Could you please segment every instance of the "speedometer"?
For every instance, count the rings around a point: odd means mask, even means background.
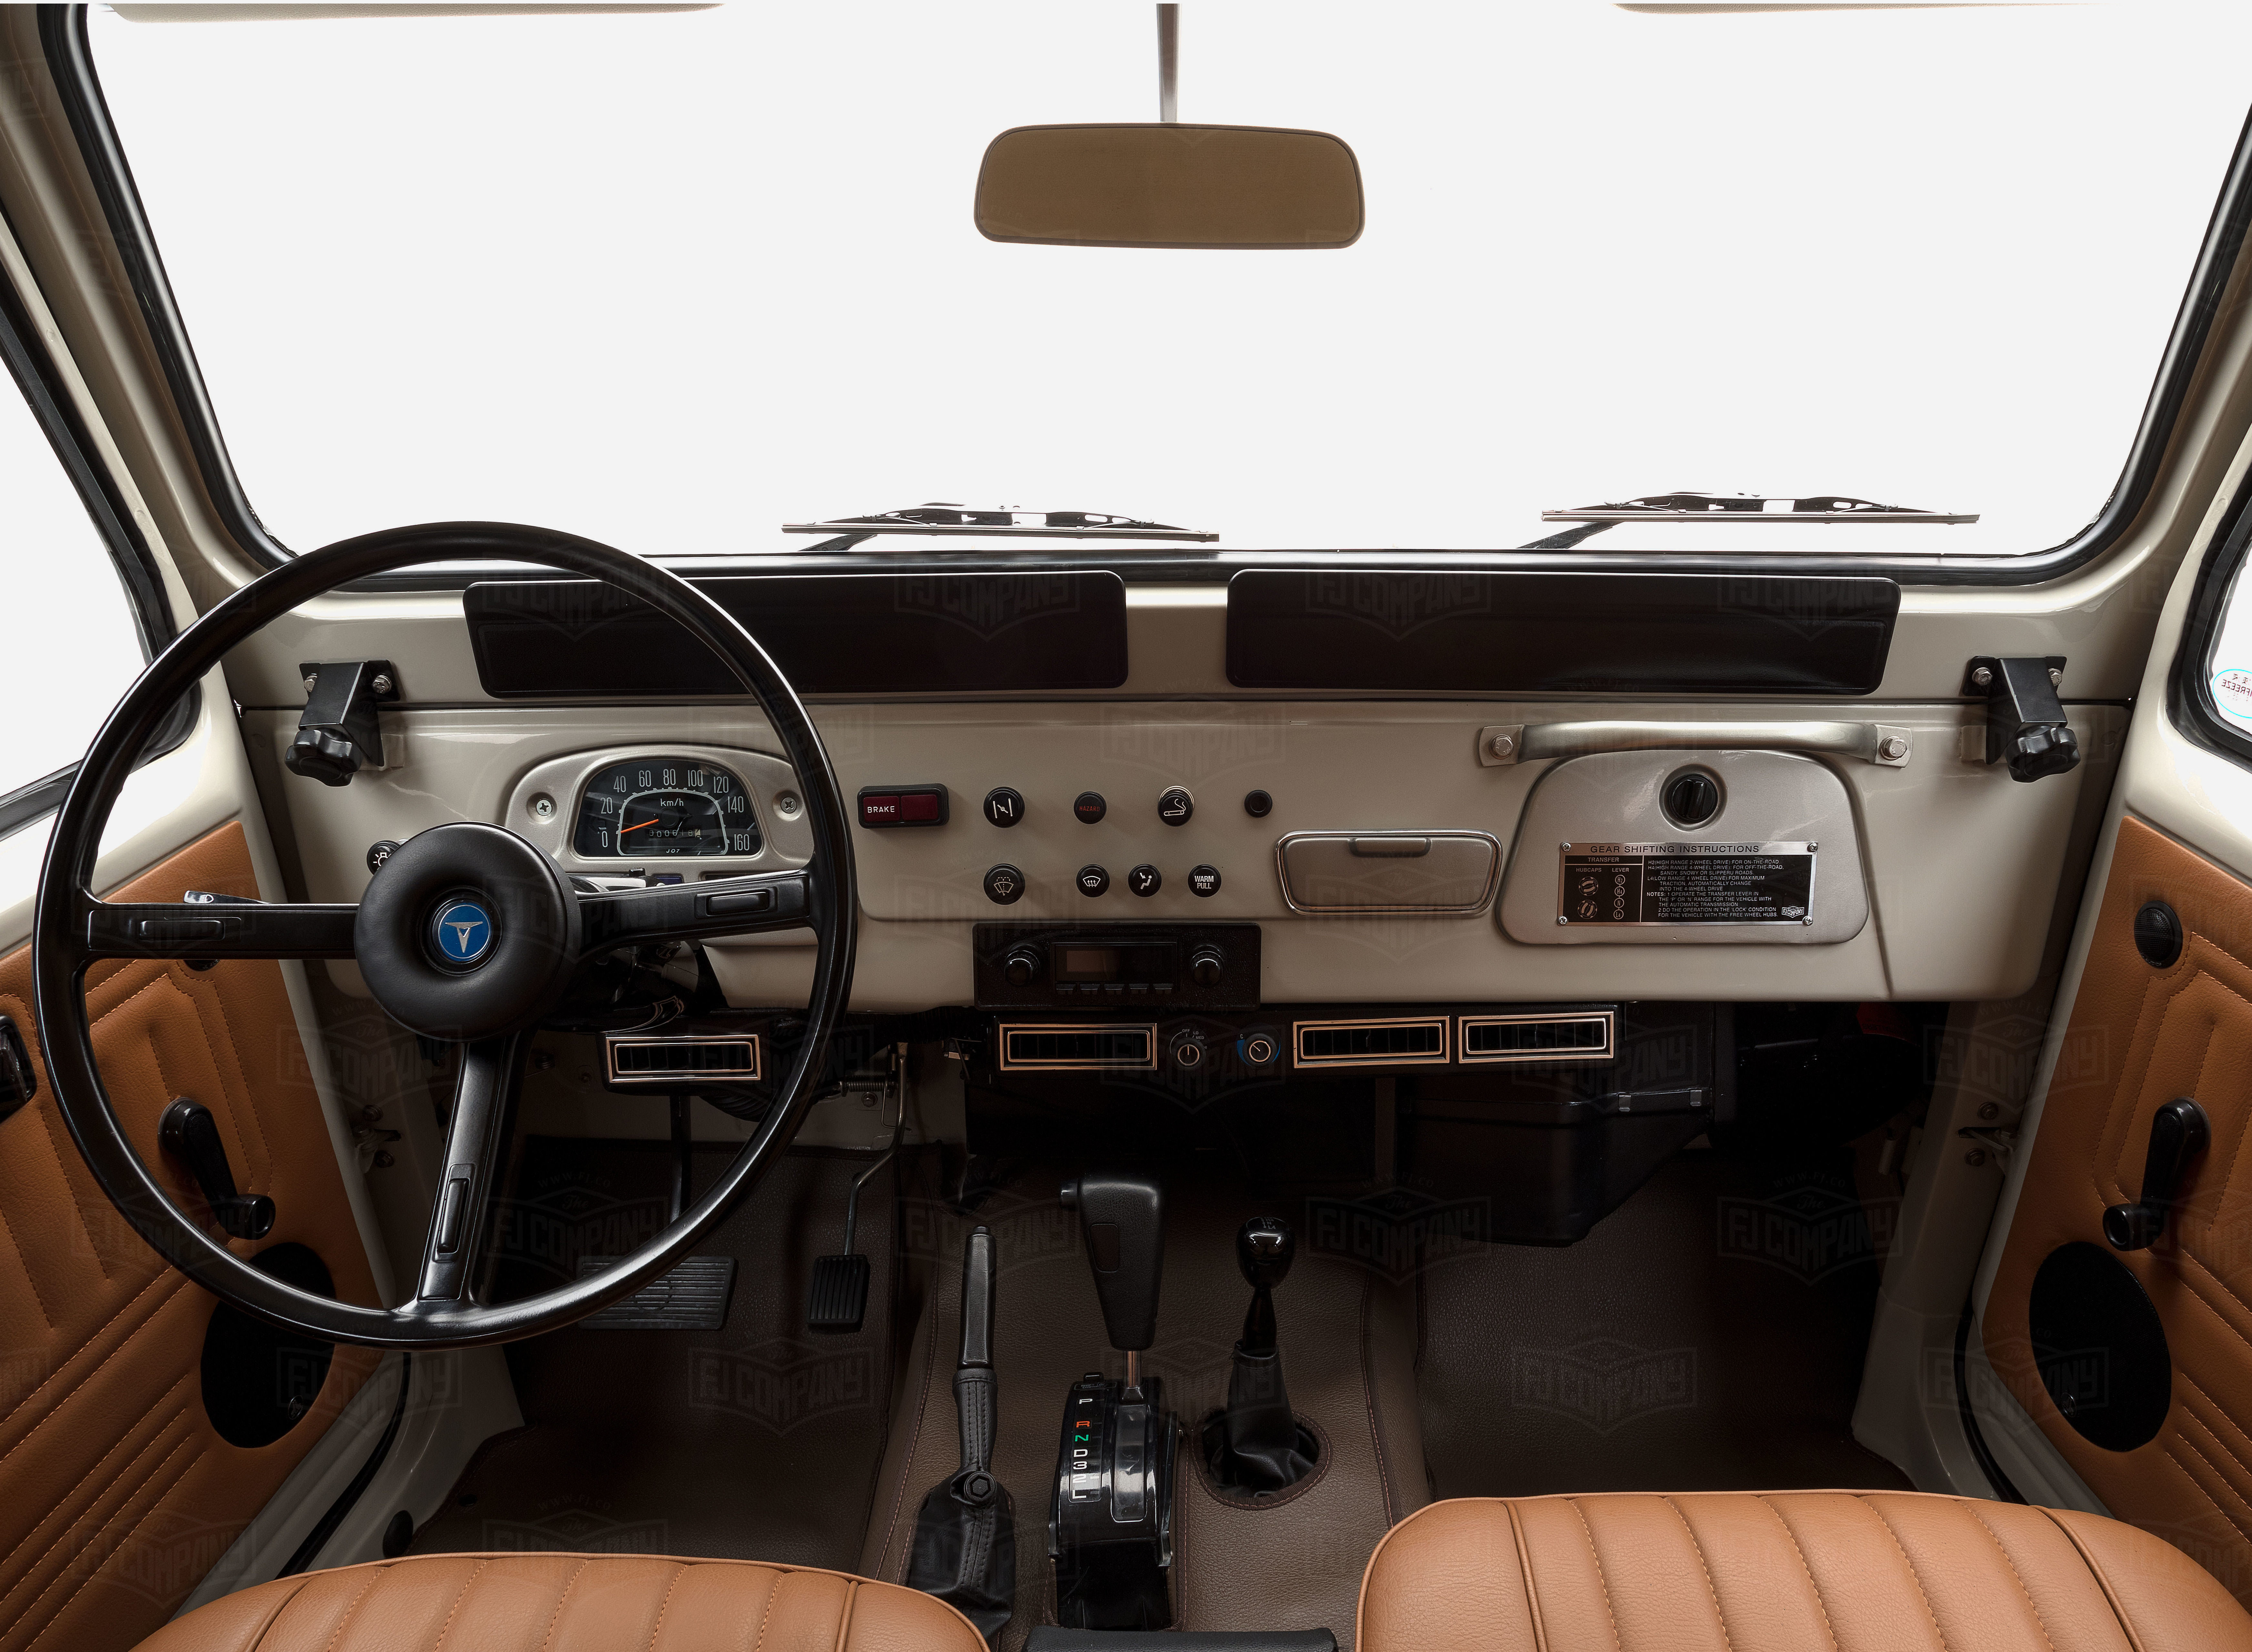
[[[573,845],[581,857],[650,858],[756,855],[761,848],[761,831],[750,798],[740,778],[717,765],[687,758],[636,758],[610,765],[591,776],[580,798]]]

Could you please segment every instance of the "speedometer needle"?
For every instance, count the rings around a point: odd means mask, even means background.
[[[622,829],[619,835],[624,835],[629,832],[640,829],[645,827],[657,823],[662,817],[652,817],[651,819],[637,823],[633,826]]]

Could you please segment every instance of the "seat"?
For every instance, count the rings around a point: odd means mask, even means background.
[[[286,1579],[229,1595],[170,1622],[141,1644],[141,1652],[435,1652],[441,1645],[454,1652],[985,1652],[984,1642],[965,1617],[932,1595],[832,1572],[733,1561],[560,1553],[445,1554],[372,1563]]]
[[[1448,1501],[1429,1505],[1400,1523],[1377,1546],[1365,1574],[1358,1618],[1358,1652],[2252,1652],[2252,1618],[2209,1572],[2160,1537],[2103,1517],[1930,1494],[1818,1492],[1623,1494]]]

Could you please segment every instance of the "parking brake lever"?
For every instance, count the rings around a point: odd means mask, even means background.
[[[166,1152],[181,1161],[193,1176],[220,1226],[233,1237],[254,1239],[265,1238],[273,1228],[277,1211],[270,1196],[240,1194],[214,1118],[208,1108],[186,1098],[175,1098],[160,1119],[159,1142]]]
[[[2103,1216],[2103,1232],[2113,1247],[2123,1252],[2148,1248],[2163,1235],[2181,1182],[2187,1170],[2209,1146],[2212,1132],[2206,1111],[2191,1098],[2179,1098],[2161,1107],[2153,1116],[2140,1201],[2108,1206]]]
[[[993,1644],[1013,1613],[1016,1586],[1016,1550],[1012,1502],[991,1468],[997,1433],[997,1378],[992,1364],[996,1269],[995,1239],[988,1228],[979,1225],[967,1238],[963,1257],[961,1349],[954,1385],[959,1419],[961,1463],[956,1474],[929,1489],[920,1507],[910,1552],[906,1584],[951,1603]]]

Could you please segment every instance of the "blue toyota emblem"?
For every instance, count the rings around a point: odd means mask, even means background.
[[[481,961],[490,949],[495,938],[493,926],[485,907],[473,900],[457,899],[444,904],[432,920],[432,937],[441,958],[457,967],[470,967]]]

